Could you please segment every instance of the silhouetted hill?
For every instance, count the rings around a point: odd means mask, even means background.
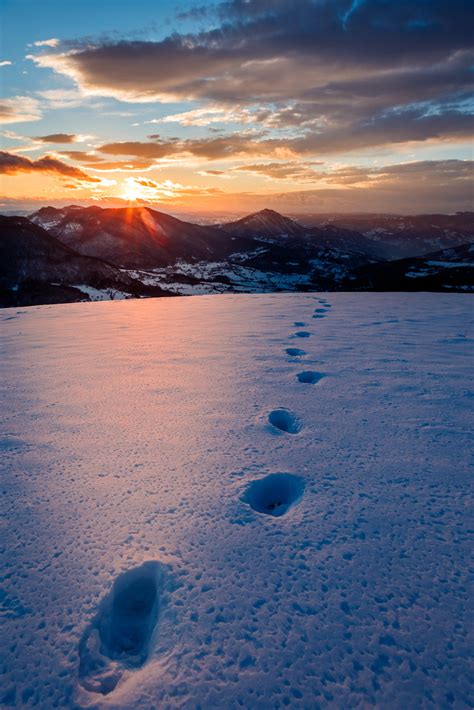
[[[164,293],[158,288],[145,286],[114,266],[97,259],[80,255],[69,247],[61,243],[42,228],[23,217],[10,217],[0,216],[0,302],[1,306],[88,300],[92,296],[98,298],[129,297],[144,295],[158,295]]]
[[[370,265],[356,269],[347,281],[348,290],[401,291],[453,291],[474,292],[474,244],[467,244],[430,253],[422,257],[411,258]]]

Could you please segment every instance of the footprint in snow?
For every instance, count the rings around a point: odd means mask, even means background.
[[[285,433],[292,434],[298,433],[301,429],[301,425],[297,416],[288,410],[283,408],[278,408],[270,412],[268,416],[268,421],[273,428]]]
[[[287,473],[274,473],[253,482],[249,484],[241,499],[245,503],[249,505],[255,511],[275,517],[280,517],[286,514],[292,506],[298,503],[304,494],[305,484],[304,479],[298,476]]]
[[[295,337],[304,338],[309,338],[311,335],[311,333],[307,331],[296,331],[294,335]]]
[[[307,353],[303,350],[298,348],[291,348],[291,347],[286,349],[286,352],[289,356],[294,357],[302,356],[306,354]]]
[[[149,561],[138,567],[125,572],[117,578],[109,594],[103,599],[96,616],[82,638],[79,649],[79,679],[82,686],[89,691],[106,695],[113,691],[126,670],[133,670],[142,666],[148,658],[152,637],[160,610],[160,591],[163,586],[163,565],[154,561]]]
[[[306,325],[305,322],[297,321],[295,323],[294,321],[294,326],[297,327],[304,327]]]
[[[300,383],[315,384],[321,380],[324,376],[323,374],[315,371],[307,370],[308,371],[303,371],[297,374],[297,378]]]
[[[324,308],[318,308],[314,310],[314,313],[325,313],[326,311],[326,309]]]

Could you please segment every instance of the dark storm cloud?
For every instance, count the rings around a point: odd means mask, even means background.
[[[14,175],[20,173],[36,173],[40,172],[44,173],[61,175],[87,182],[101,182],[98,178],[92,177],[80,169],[69,165],[59,160],[49,156],[45,156],[37,160],[31,160],[28,158],[6,152],[0,152],[0,173],[10,175]]]

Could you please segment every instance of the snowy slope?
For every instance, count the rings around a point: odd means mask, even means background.
[[[467,579],[469,550],[468,413],[473,393],[468,378],[473,338],[471,297],[464,294],[331,294],[230,295],[46,306],[0,311],[4,413],[1,439],[3,476],[2,635],[5,674],[1,707],[158,709],[175,708],[436,708],[469,706]]]

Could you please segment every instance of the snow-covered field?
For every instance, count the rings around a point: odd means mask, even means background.
[[[170,708],[466,708],[472,705],[469,684],[468,562],[469,558],[468,416],[473,400],[468,376],[473,339],[471,296],[460,294],[340,294],[210,295],[206,296],[47,306],[0,311],[1,331],[3,519],[2,593],[3,707],[163,709]]]

